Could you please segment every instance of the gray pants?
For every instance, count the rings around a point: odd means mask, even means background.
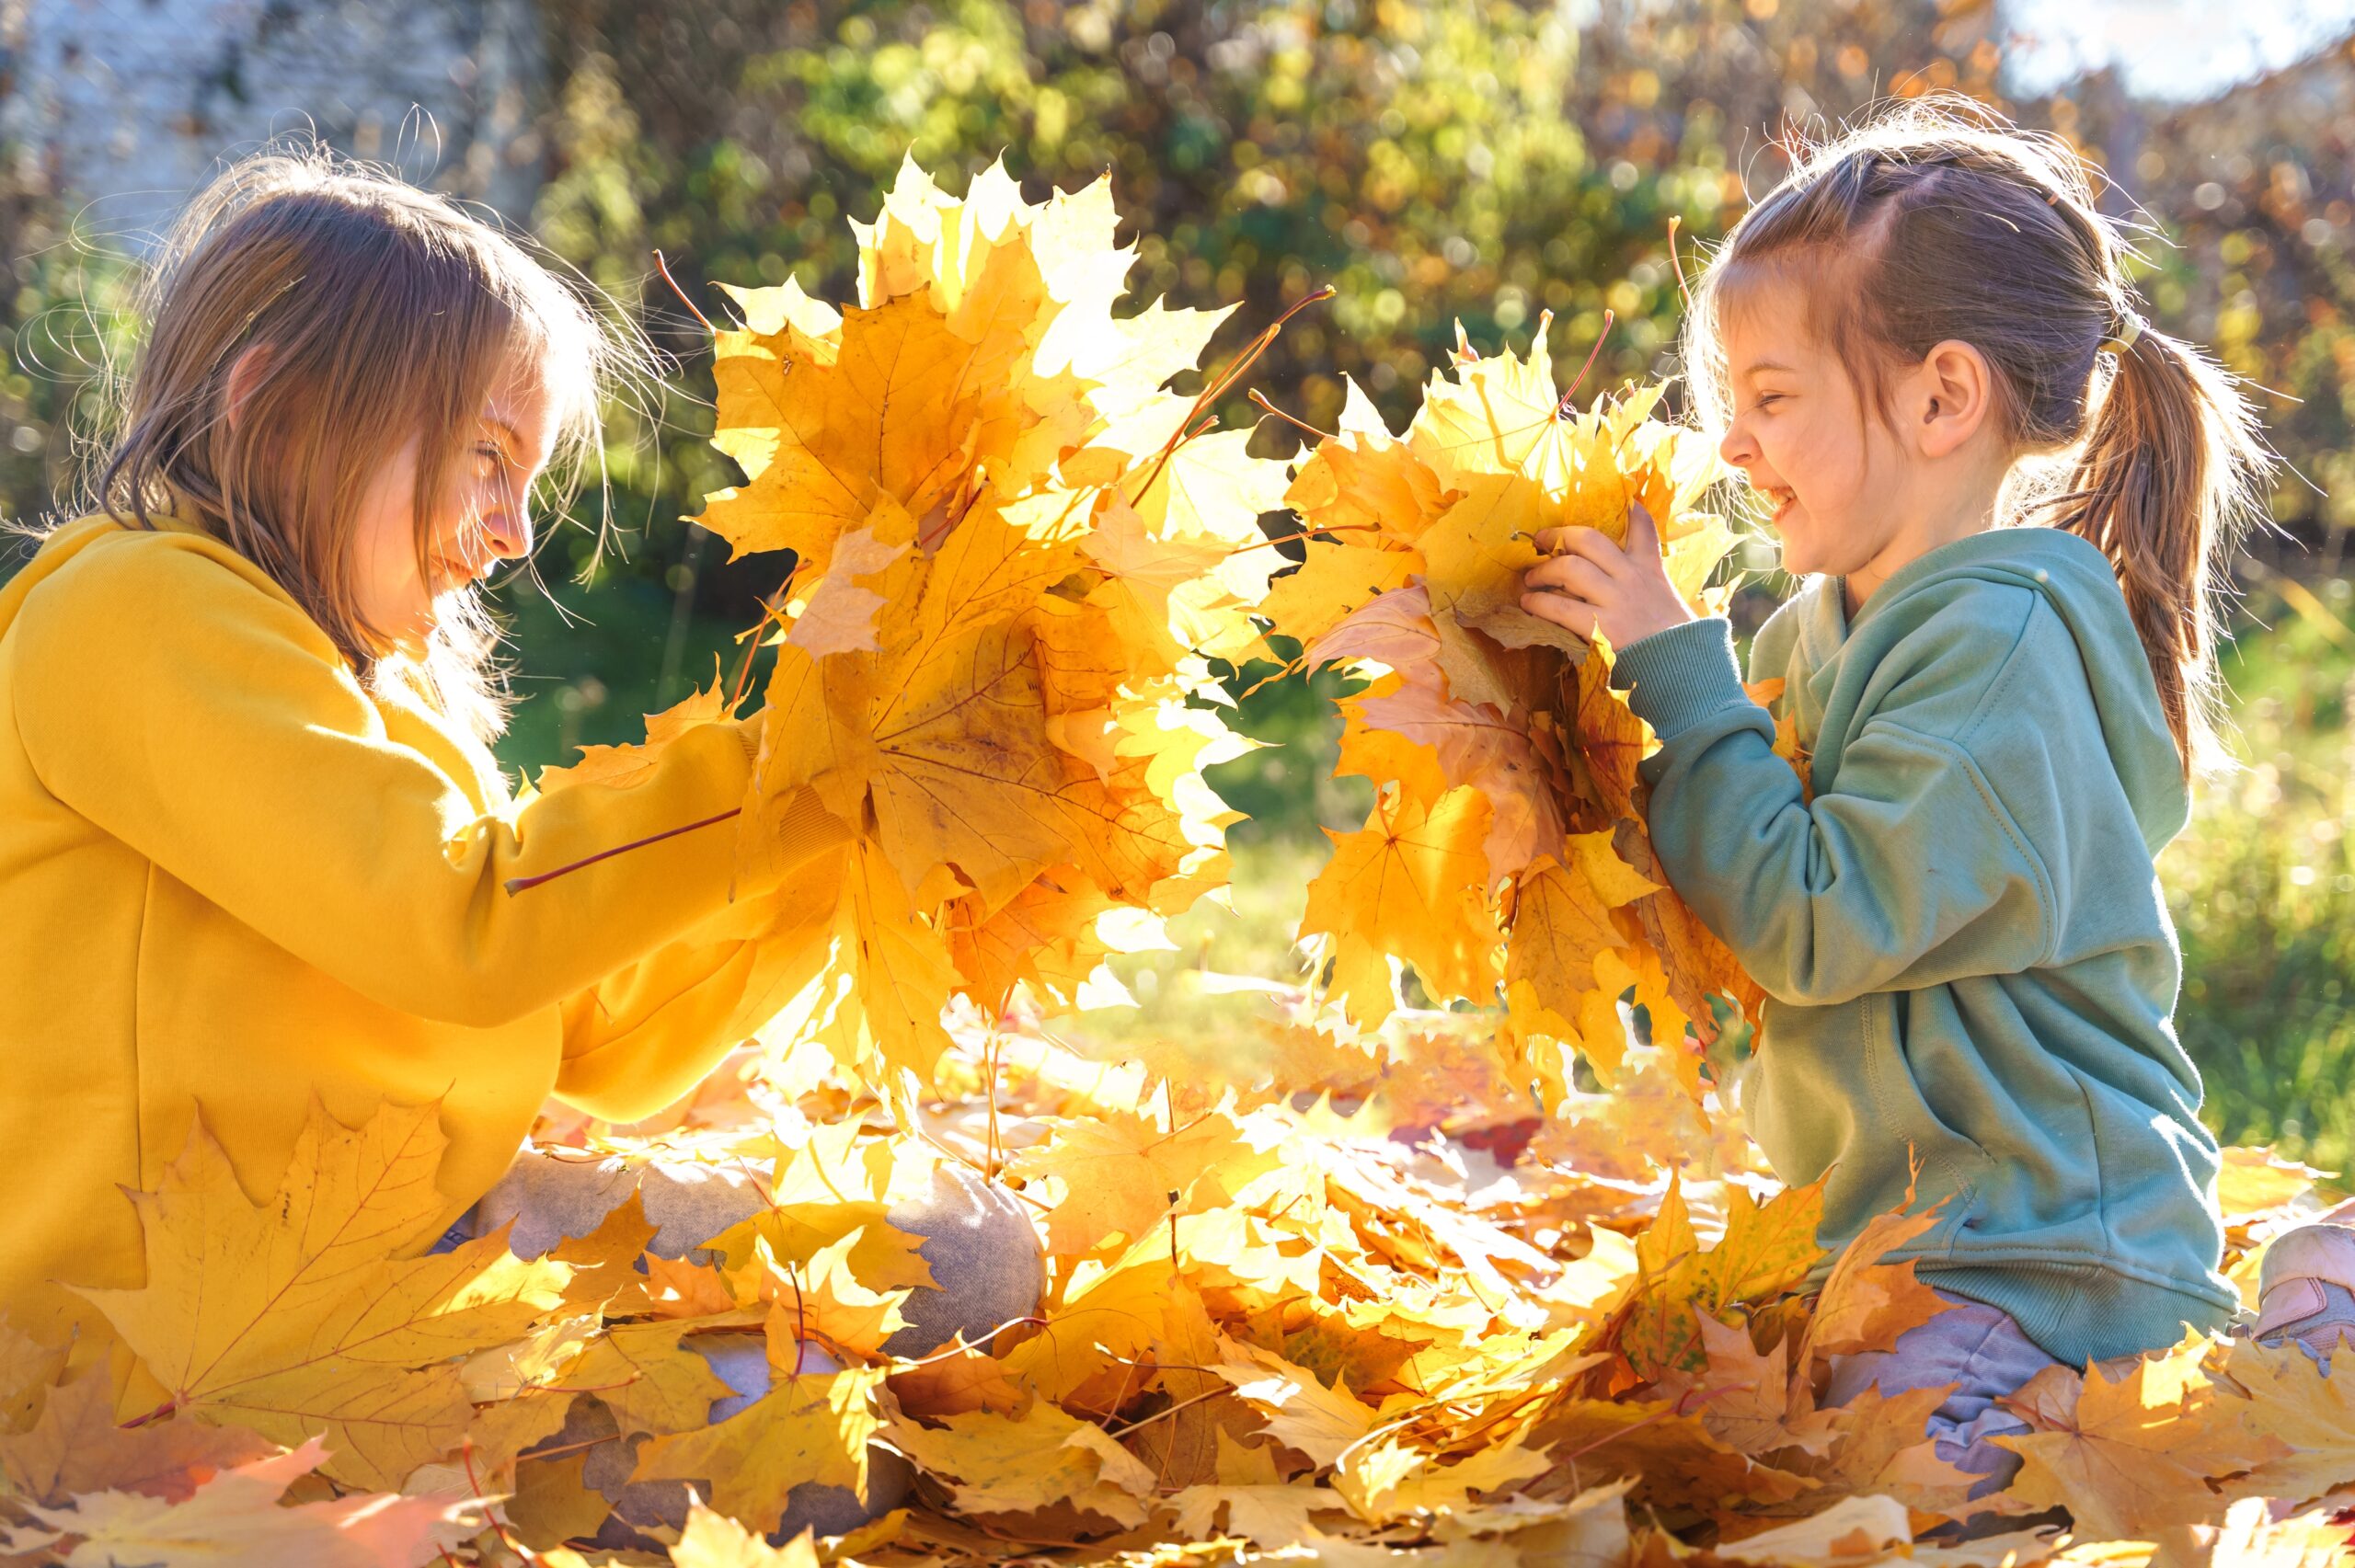
[[[1878,1387],[1884,1396],[1949,1383],[1957,1385],[1929,1419],[1927,1431],[1938,1457],[1966,1471],[1985,1476],[1968,1494],[1978,1500],[2007,1487],[2023,1465],[2020,1457],[1988,1439],[2030,1431],[2027,1424],[1994,1403],[2057,1361],[2028,1339],[2010,1314],[1938,1289],[1937,1296],[1954,1306],[1901,1335],[1890,1350],[1832,1357],[1826,1405],[1845,1405],[1869,1387]]]

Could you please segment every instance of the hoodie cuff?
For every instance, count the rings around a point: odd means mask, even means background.
[[[1627,690],[1628,707],[1665,741],[1728,708],[1751,703],[1742,688],[1728,619],[1710,616],[1646,636],[1617,651],[1611,677],[1613,686]]]
[[[734,730],[749,761],[758,765],[761,749],[763,722],[761,712],[757,711],[747,717],[724,719],[719,721],[728,725]]]

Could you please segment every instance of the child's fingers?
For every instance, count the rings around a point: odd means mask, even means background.
[[[1558,589],[1591,602],[1600,601],[1609,590],[1613,578],[1603,567],[1580,555],[1563,554],[1547,557],[1527,570],[1523,578],[1524,588]]]
[[[1534,616],[1563,626],[1582,636],[1593,636],[1597,624],[1597,612],[1593,605],[1561,593],[1529,589],[1521,595],[1521,607]]]
[[[1655,521],[1642,502],[1631,502],[1626,550],[1626,555],[1637,560],[1648,560],[1661,556],[1663,550]]]
[[[1584,559],[1592,563],[1608,576],[1614,576],[1626,565],[1626,556],[1620,547],[1600,531],[1587,527],[1569,527],[1542,531],[1536,537],[1539,547],[1551,559]]]

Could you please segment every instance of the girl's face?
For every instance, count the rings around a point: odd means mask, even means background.
[[[1770,524],[1782,540],[1785,570],[1850,576],[1880,559],[1897,540],[1910,471],[1887,424],[1866,406],[1862,391],[1835,354],[1812,339],[1803,290],[1788,274],[1777,273],[1746,280],[1720,315],[1733,416],[1720,445],[1720,454],[1775,507]]]
[[[465,454],[445,494],[429,509],[431,533],[420,569],[414,508],[419,443],[414,437],[373,475],[361,503],[355,544],[357,606],[366,622],[408,651],[418,652],[438,622],[437,601],[481,579],[498,562],[526,555],[534,543],[527,496],[550,459],[557,434],[554,403],[539,366],[517,365],[502,377],[478,416]]]

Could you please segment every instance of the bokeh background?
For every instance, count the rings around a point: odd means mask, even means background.
[[[948,184],[999,156],[1036,196],[1109,173],[1136,247],[1135,298],[1241,306],[1214,358],[1322,284],[1338,293],[1289,327],[1253,383],[1302,420],[1330,428],[1351,375],[1398,421],[1461,328],[1482,349],[1522,343],[1550,311],[1553,353],[1573,367],[1614,317],[1590,390],[1667,372],[1678,310],[1669,234],[1706,246],[1783,170],[1775,138],[1790,123],[1832,124],[1881,97],[1959,89],[2072,139],[2116,177],[2104,204],[2146,229],[2144,286],[2165,327],[2207,343],[2253,385],[2283,466],[2269,532],[2243,561],[2231,669],[2243,770],[2206,790],[2194,826],[2162,864],[2186,947],[2181,1029],[2206,1074],[2216,1129],[2339,1168],[2355,1156],[2354,628],[2342,556],[2355,513],[2355,4],[2348,0],[1143,0],[1140,1],[418,0],[394,10],[347,0],[19,0],[0,8],[0,514],[21,521],[72,504],[103,366],[136,347],[124,289],[157,225],[222,157],[303,131],[475,201],[540,239],[675,360],[666,384],[610,410],[605,476],[550,520],[534,568],[500,588],[520,704],[502,760],[524,774],[585,743],[634,738],[641,714],[681,698],[786,574],[784,559],[736,561],[687,519],[731,471],[707,446],[709,379],[700,328],[652,267],[659,248],[687,295],[712,308],[715,280],[852,295],[852,234],[907,153]],[[1235,722],[1271,743],[1214,781],[1246,812],[1240,915],[1198,940],[1222,967],[1276,969],[1325,822],[1355,824],[1363,804],[1331,781],[1331,678],[1261,685]],[[1741,556],[1746,624],[1785,589],[1763,541]],[[1287,456],[1295,437],[1269,419],[1257,450]]]

